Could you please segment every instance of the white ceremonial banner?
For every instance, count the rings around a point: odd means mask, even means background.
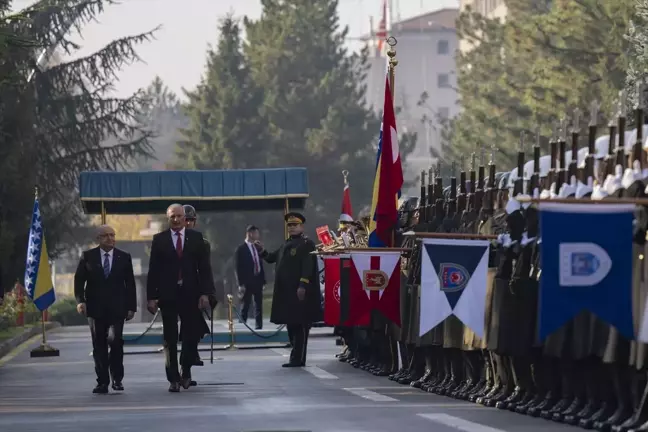
[[[479,240],[422,239],[421,274],[420,323],[419,336],[423,335],[441,323],[452,314],[460,320],[480,337],[484,337],[484,322],[489,249],[490,245],[489,241]]]

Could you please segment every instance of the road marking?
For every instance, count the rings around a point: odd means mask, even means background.
[[[464,432],[506,432],[504,430],[487,426],[469,421],[458,417],[451,416],[447,414],[416,414],[419,416],[425,418],[434,422],[442,424]]]
[[[30,346],[38,341],[41,337],[43,336],[39,334],[34,336],[21,344],[15,348],[6,355],[0,359],[0,367],[1,367],[10,361],[21,353]]]
[[[284,357],[289,357],[289,355],[290,351],[284,348],[272,348],[271,351]]]
[[[316,366],[305,366],[303,369],[320,379],[339,379],[338,377]]]
[[[149,411],[160,410],[164,411],[169,410],[181,410],[196,409],[195,405],[183,407],[179,406],[95,406],[85,406],[53,407],[11,407],[7,409],[4,407],[0,407],[0,413],[18,414],[21,413],[36,413],[79,412],[106,411]],[[98,397],[109,397],[111,396],[101,395]]]
[[[365,388],[344,388],[343,390],[347,391],[357,396],[377,402],[398,402],[398,400],[394,398],[384,395],[368,390]]]

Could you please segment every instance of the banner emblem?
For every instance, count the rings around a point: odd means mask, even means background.
[[[612,260],[606,251],[595,243],[561,243],[559,246],[560,264],[560,286],[589,286],[599,284],[609,273],[612,267]]]
[[[341,302],[340,291],[341,285],[339,280],[338,280],[333,289],[334,299],[339,303]]]
[[[457,292],[464,289],[470,279],[470,274],[463,266],[452,263],[442,263],[440,266],[440,273],[439,277],[441,286],[441,291],[446,292]]]
[[[290,255],[293,256],[295,256],[297,251],[296,248],[292,248],[290,251]]]
[[[381,291],[386,288],[389,282],[389,278],[385,272],[380,270],[363,270],[363,286],[365,290],[372,291]]]

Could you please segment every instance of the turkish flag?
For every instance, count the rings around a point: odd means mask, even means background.
[[[324,264],[325,293],[324,302],[324,320],[325,324],[335,326],[340,324],[340,258],[336,256],[323,256]]]
[[[350,290],[352,297],[351,305],[357,321],[369,321],[371,310],[376,310],[382,313],[385,317],[399,326],[401,325],[400,308],[400,251],[395,251],[373,252],[351,252],[351,264],[352,268],[350,280]]]

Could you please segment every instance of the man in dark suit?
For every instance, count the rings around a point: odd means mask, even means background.
[[[214,284],[202,233],[185,227],[185,214],[182,204],[173,204],[167,210],[169,229],[155,235],[152,242],[147,283],[147,309],[154,314],[159,307],[162,315],[166,376],[170,383],[169,392],[180,392],[180,385],[187,390],[191,384],[191,369],[198,354],[199,332],[202,326],[202,318],[198,311],[209,307],[209,297],[214,291]],[[182,330],[182,342],[181,375],[178,366],[177,344],[179,339],[178,317],[180,318]]]
[[[78,313],[87,316],[92,336],[94,364],[97,377],[97,384],[92,393],[107,394],[111,376],[113,390],[118,391],[124,390],[122,382],[124,376],[123,355],[123,329],[125,321],[132,319],[137,309],[137,295],[131,255],[115,248],[115,230],[107,225],[99,227],[97,239],[99,246],[83,252],[73,280]]]
[[[263,302],[263,288],[266,282],[263,265],[257,249],[254,244],[259,241],[260,237],[259,229],[253,225],[249,225],[246,230],[246,237],[244,243],[239,246],[236,250],[235,256],[236,262],[236,272],[239,288],[239,293],[242,299],[241,320],[247,322],[248,314],[252,301],[254,301],[255,307],[255,313],[256,329],[262,329],[263,318],[262,314]]]

